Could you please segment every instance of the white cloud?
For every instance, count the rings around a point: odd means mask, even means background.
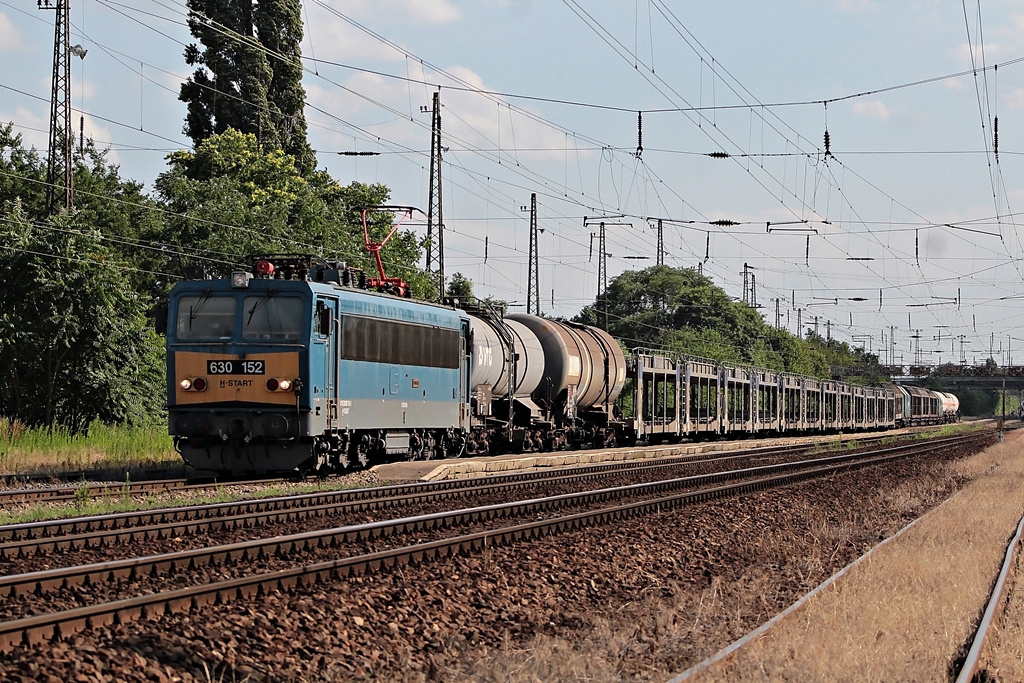
[[[874,118],[887,121],[890,117],[890,112],[883,102],[879,101],[859,101],[854,104],[853,109],[854,113],[865,116],[869,118]]]
[[[409,23],[435,25],[448,24],[459,20],[463,17],[457,6],[448,0],[363,0],[359,2],[350,2],[345,4],[345,13],[377,17],[386,16],[398,21]]]
[[[73,97],[76,104],[81,98],[90,99],[97,93],[97,84],[93,81],[89,79],[82,80],[73,80],[72,87]]]
[[[1024,109],[1024,88],[1010,88],[1004,90],[1000,98],[1001,104],[1005,103],[1008,108],[1012,110],[1017,110]]]
[[[493,4],[503,9],[509,10],[517,14],[522,15],[527,14],[532,8],[533,0],[492,0]]]
[[[869,12],[876,13],[882,9],[876,0],[835,0],[835,5],[839,10],[857,13],[865,13]]]
[[[398,61],[406,58],[401,46],[395,47],[352,25],[337,14],[342,14],[358,22],[368,18],[379,19],[383,16],[393,23],[421,26],[434,26],[454,23],[462,20],[462,14],[450,0],[354,0],[342,5],[336,14],[315,3],[307,7],[309,20],[306,26],[305,47],[312,43],[312,50],[318,58],[336,61],[367,59]]]
[[[368,73],[357,73],[344,83],[348,91],[315,81],[306,86],[308,100],[318,108],[346,121],[351,121],[373,136],[417,149],[429,149],[429,114],[420,112],[420,106],[430,106],[433,91],[432,87],[395,80]],[[510,110],[506,102],[497,102],[495,97],[442,87],[441,96],[445,145],[457,150],[468,148],[493,150],[500,147],[504,161],[511,155],[530,162],[545,158],[563,160],[565,142],[564,134],[521,113],[519,104]],[[316,111],[307,111],[307,117],[337,130],[337,134],[321,132],[315,134],[325,141],[319,145],[348,149],[353,143],[353,136],[362,140],[366,136]],[[479,75],[467,67],[448,67],[447,72],[472,87],[484,91],[490,90]],[[427,83],[451,83],[448,77],[429,72],[422,76]],[[526,150],[558,150],[549,152],[521,151]]]
[[[1008,49],[1000,43],[992,43],[981,45],[975,45],[971,46],[966,43],[962,43],[957,47],[956,54],[961,63],[967,68],[974,66],[979,68],[985,64],[990,65],[997,62],[1004,55],[1010,54],[1012,50]],[[971,59],[973,48],[974,60]]]
[[[312,51],[317,58],[333,61],[371,60],[398,61],[404,58],[403,53],[360,30],[334,15],[323,12],[311,13],[311,24],[307,26],[307,34],[306,43],[312,43]]]
[[[49,130],[49,119],[36,114],[24,107],[18,107],[13,115],[5,112],[0,112],[0,123],[5,124],[12,121],[15,125],[14,133],[22,135],[23,143],[26,147],[34,147],[44,154],[48,144]]]
[[[41,156],[45,157],[49,142],[49,120],[48,116],[39,115],[23,107],[18,107],[12,115],[0,111],[0,122],[5,123],[11,121],[15,124],[14,132],[22,135],[23,143],[26,147],[35,147]],[[94,139],[98,148],[103,149],[114,139],[109,128],[95,121],[86,113],[84,120],[84,131],[85,137]],[[80,128],[80,116],[77,112],[72,114],[72,127],[76,149],[79,142]],[[119,165],[122,161],[115,150],[110,150],[107,155],[107,161]]]
[[[84,134],[87,139],[93,139],[100,150],[104,149],[115,140],[109,128],[97,122],[90,116],[87,113],[84,117]],[[119,156],[116,150],[112,149],[107,152],[106,161],[112,164],[120,165],[122,161]],[[77,134],[79,130],[79,124],[77,116],[74,127]]]
[[[20,34],[8,17],[4,13],[0,12],[0,51],[19,49],[23,44]]]

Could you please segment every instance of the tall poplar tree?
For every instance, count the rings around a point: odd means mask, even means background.
[[[259,0],[255,13],[255,24],[258,37],[271,56],[270,63],[273,75],[269,85],[268,96],[272,119],[282,150],[295,158],[297,167],[304,176],[315,170],[316,162],[314,153],[307,141],[307,129],[304,113],[305,90],[302,86],[301,42],[303,37],[300,0]]]
[[[302,29],[300,0],[188,0],[190,30],[200,44],[190,44],[185,51],[186,63],[197,68],[190,79],[182,85],[179,96],[189,106],[184,131],[197,146],[204,140],[229,128],[255,135],[264,149],[279,149],[296,158],[297,168],[305,175],[315,170],[315,156],[306,139],[306,125],[303,110],[305,93],[301,83],[301,49]]]

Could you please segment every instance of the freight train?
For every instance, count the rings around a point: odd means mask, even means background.
[[[201,271],[178,283],[170,294],[166,323],[169,431],[182,458],[197,469],[230,472],[329,472],[390,460],[410,460],[625,445],[740,433],[775,433],[886,428],[948,421],[956,414],[956,399],[915,387],[865,387],[636,349],[628,357],[614,338],[596,327],[521,314],[503,316],[457,302],[441,305],[409,300],[405,289],[393,294],[372,291],[362,270],[304,255],[256,256],[252,271],[234,271],[230,278],[210,279]]]

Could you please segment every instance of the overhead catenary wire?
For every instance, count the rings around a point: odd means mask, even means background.
[[[718,232],[722,232],[724,234],[729,234],[730,231],[726,230],[719,231],[715,228],[713,226],[710,230]],[[715,62],[714,67],[716,70],[721,68],[721,62]],[[649,166],[645,167],[640,170],[645,173]],[[719,254],[718,257],[720,259],[726,256]],[[780,265],[783,265],[787,262],[783,261],[780,261]],[[524,184],[526,184],[530,181],[524,180]],[[648,145],[647,151],[650,151],[650,147]],[[708,232],[708,237],[710,240],[710,232]],[[709,62],[707,63],[710,65],[713,63]],[[635,111],[635,107],[631,110]],[[739,234],[738,230],[735,234]],[[498,183],[503,182],[499,180]]]

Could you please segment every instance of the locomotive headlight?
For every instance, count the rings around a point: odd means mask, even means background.
[[[202,377],[192,378],[194,379],[186,378],[181,380],[179,384],[183,391],[194,391],[201,392],[206,390],[208,384],[206,379]]]
[[[273,392],[284,392],[289,391],[298,387],[298,380],[271,378],[266,380],[267,390]]]
[[[233,271],[231,274],[231,286],[234,288],[248,288],[249,281],[252,276],[250,273],[243,271]]]

